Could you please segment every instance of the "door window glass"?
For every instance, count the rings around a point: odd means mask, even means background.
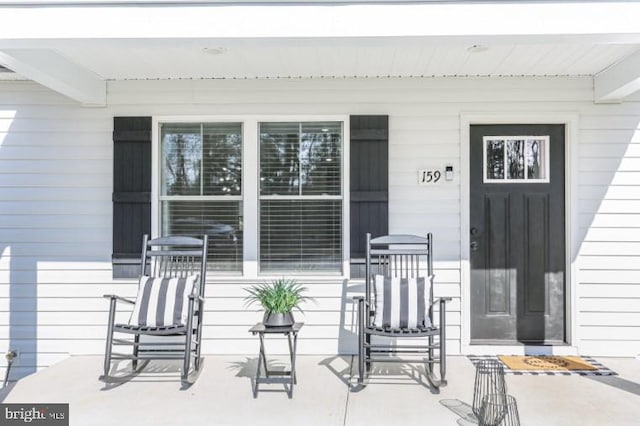
[[[484,182],[497,183],[516,183],[549,182],[549,161],[548,154],[549,136],[484,136],[483,141],[483,151],[484,155],[483,168],[483,174]]]

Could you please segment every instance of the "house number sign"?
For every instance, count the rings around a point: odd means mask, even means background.
[[[442,172],[437,169],[424,169],[419,171],[419,184],[435,184],[439,182],[442,178]]]
[[[422,169],[418,171],[418,185],[430,185],[439,184],[446,180],[447,181],[453,180],[453,166],[446,166],[443,168],[437,168],[437,167],[426,169]]]

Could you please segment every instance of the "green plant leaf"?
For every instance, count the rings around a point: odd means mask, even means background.
[[[244,289],[250,294],[245,299],[245,304],[248,306],[256,303],[260,304],[265,311],[269,313],[286,313],[296,309],[302,312],[299,303],[311,299],[303,294],[308,290],[295,280],[291,279],[282,278],[267,282],[260,283]]]

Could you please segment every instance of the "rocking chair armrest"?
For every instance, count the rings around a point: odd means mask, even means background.
[[[359,312],[363,311],[364,316],[368,319],[365,321],[370,321],[370,319],[374,316],[374,312],[371,306],[371,302],[368,302],[364,296],[357,296],[353,297],[353,299],[357,304],[358,313]]]
[[[366,298],[363,296],[354,296],[353,299],[353,301],[359,304],[360,303],[364,304],[362,305],[365,306],[370,305],[370,302],[367,302]]]
[[[193,294],[191,294],[187,297],[190,299],[196,300],[203,304],[204,304],[205,300],[202,296]]]
[[[432,306],[436,305],[437,303],[441,303],[443,304],[452,300],[452,297],[438,297],[440,298],[435,298],[431,305]]]
[[[119,301],[126,303],[135,305],[135,302],[129,299],[124,298],[116,295],[110,294],[106,294],[102,297],[114,300]]]

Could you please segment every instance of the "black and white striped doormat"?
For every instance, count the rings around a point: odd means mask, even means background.
[[[503,363],[505,374],[520,375],[553,375],[570,376],[574,375],[585,376],[607,376],[616,375],[618,374],[608,368],[601,363],[590,357],[581,356],[582,359],[598,369],[596,370],[576,370],[568,371],[546,370],[513,370]],[[488,356],[478,355],[468,355],[467,357],[475,367],[480,360],[491,359],[497,360],[501,362],[497,356],[487,355]]]

